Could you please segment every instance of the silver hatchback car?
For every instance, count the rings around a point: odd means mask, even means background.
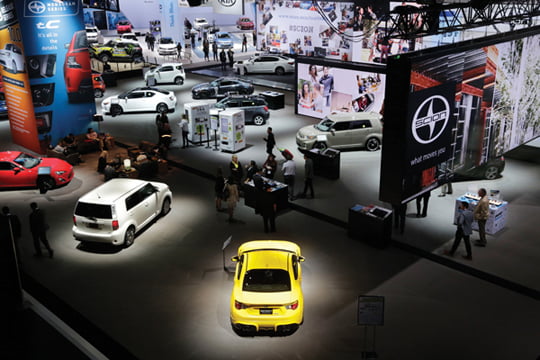
[[[313,148],[325,149],[329,147],[339,149],[363,147],[370,151],[375,151],[379,149],[382,141],[382,125],[381,121],[382,117],[379,113],[373,112],[360,112],[356,113],[342,113],[329,115],[316,125],[305,126],[298,131],[296,137],[296,143],[301,150],[309,150]]]

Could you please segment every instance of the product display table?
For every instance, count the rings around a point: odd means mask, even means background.
[[[268,194],[273,197],[273,201],[277,204],[277,212],[284,209],[288,208],[288,186],[285,184],[268,178],[262,177],[264,182],[264,186]],[[245,205],[255,209],[256,203],[256,194],[257,190],[254,185],[254,182],[251,180],[243,185]]]
[[[387,209],[376,206],[368,206],[356,205],[349,209],[348,226],[348,235],[353,238],[361,240],[376,247],[383,248],[388,245],[391,239],[392,225],[392,210]]]
[[[486,223],[486,233],[492,235],[496,233],[505,227],[508,214],[508,202],[492,199],[490,199],[489,212],[489,217]],[[454,219],[454,223],[456,223],[459,203],[463,201],[469,203],[469,208],[472,212],[480,199],[478,195],[472,193],[468,193],[461,196],[456,199]],[[478,231],[478,225],[476,221],[473,221],[473,230]]]
[[[281,109],[285,107],[285,95],[282,93],[277,92],[273,91],[266,91],[259,94],[263,97],[264,97],[268,104],[269,109],[275,110],[277,109]]]

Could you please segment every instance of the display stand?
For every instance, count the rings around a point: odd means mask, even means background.
[[[391,210],[376,206],[368,206],[356,205],[349,209],[348,226],[348,235],[353,238],[361,240],[371,245],[379,248],[383,248],[387,246],[391,239],[392,221],[392,212]]]
[[[268,104],[268,108],[274,110],[281,109],[285,107],[285,95],[282,93],[277,92],[273,91],[266,91],[259,94],[263,97],[264,97]]]
[[[210,108],[210,104],[192,103],[184,104],[184,112],[187,118],[189,125],[189,130],[188,139],[192,144],[202,145],[203,141],[203,137],[206,136],[206,130],[209,126],[210,118],[209,112]]]
[[[283,210],[288,208],[288,187],[286,184],[264,177],[262,178],[267,194],[272,197],[272,202],[276,204],[276,212]],[[244,204],[249,207],[254,208],[256,207],[256,203],[257,191],[258,191],[255,187],[253,180],[252,180],[244,184],[243,188],[244,192]]]
[[[219,113],[220,147],[222,151],[235,152],[244,149],[246,144],[244,132],[245,125],[244,114],[243,110],[227,109]]]
[[[503,229],[505,227],[508,216],[508,202],[490,198],[489,211],[489,217],[486,223],[485,229],[487,234],[492,235]],[[471,193],[467,193],[457,198],[455,203],[454,224],[456,224],[458,214],[458,210],[460,202],[467,202],[469,205],[469,210],[474,211],[479,199],[478,195]],[[472,229],[478,231],[478,224],[475,220],[472,225]]]
[[[385,298],[381,296],[362,295],[358,297],[357,324],[364,327],[364,339],[361,354],[361,359],[374,359],[378,358],[376,351],[376,326],[384,326],[384,302]],[[371,346],[368,346],[369,330],[372,330],[372,341]]]

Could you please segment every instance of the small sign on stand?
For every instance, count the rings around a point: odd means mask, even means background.
[[[375,359],[378,357],[376,351],[376,326],[384,326],[384,296],[372,296],[362,295],[358,297],[358,303],[357,324],[363,326],[364,326],[364,337],[363,346],[361,354],[361,359]],[[368,341],[369,329],[372,329],[373,332],[371,349],[368,349]]]

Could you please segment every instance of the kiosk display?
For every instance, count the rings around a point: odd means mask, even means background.
[[[200,143],[206,141],[208,136],[207,130],[210,126],[210,104],[192,103],[184,104],[184,112],[188,119],[189,125],[189,129],[188,140],[192,143]]]
[[[220,145],[221,151],[236,152],[245,148],[246,144],[244,128],[245,130],[245,117],[243,110],[227,109],[219,113],[219,117]]]
[[[508,216],[508,202],[490,198],[489,205],[489,217],[486,223],[486,227],[485,229],[487,234],[492,235],[503,229],[505,227]],[[456,199],[454,217],[454,224],[456,224],[458,213],[459,203],[464,202],[469,203],[469,208],[472,212],[480,199],[479,195],[472,193],[467,193],[461,196]],[[475,220],[472,225],[473,230],[478,231],[478,224]]]

